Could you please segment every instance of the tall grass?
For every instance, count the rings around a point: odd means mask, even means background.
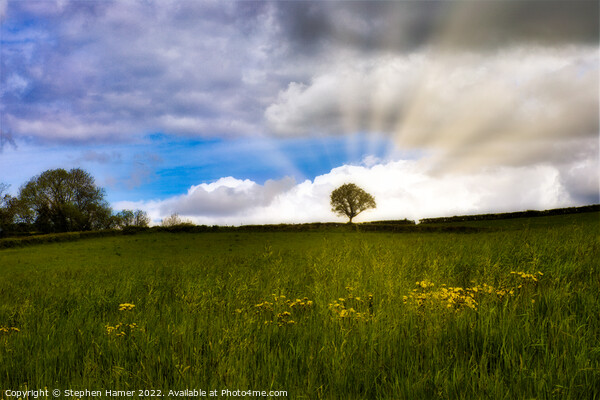
[[[599,229],[595,213],[593,219],[574,218],[571,223],[473,234],[433,233],[391,234],[387,233],[315,232],[170,234],[158,233],[102,238],[0,251],[0,325],[9,329],[0,333],[0,389],[36,388],[141,389],[175,389],[286,390],[290,399],[483,398],[600,399],[600,277],[597,261],[600,257]],[[476,308],[464,306],[461,299],[451,305],[438,295],[442,287],[462,289],[462,293],[485,284],[497,290],[491,293],[476,292]],[[535,273],[536,281],[511,272]],[[118,310],[123,302],[136,305],[130,310]],[[434,285],[424,288],[416,283],[425,281]],[[497,294],[502,289],[514,294]]]

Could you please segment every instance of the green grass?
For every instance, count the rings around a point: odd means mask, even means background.
[[[171,389],[285,390],[292,399],[422,399],[514,399],[600,399],[600,226],[597,213],[498,221],[469,222],[468,226],[490,226],[496,229],[482,233],[288,232],[153,233],[99,238],[0,250],[0,326],[19,329],[0,333],[0,389],[44,388],[75,389],[161,389],[164,395]],[[512,295],[476,293],[477,309],[465,307],[460,298],[451,308],[437,296],[443,284],[465,290],[485,283],[496,289],[514,290]],[[510,272],[543,273],[536,282]],[[433,288],[416,290],[415,281],[434,282]],[[132,311],[119,311],[121,303],[135,303]],[[122,323],[119,330],[109,333],[107,327]],[[410,299],[421,295],[422,305]]]

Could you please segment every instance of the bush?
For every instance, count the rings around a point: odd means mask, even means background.
[[[87,238],[113,236],[121,233],[115,230],[103,230],[101,231],[95,231],[73,232],[51,234],[37,235],[0,239],[0,249],[5,248],[20,247],[24,246],[50,243],[67,242]]]

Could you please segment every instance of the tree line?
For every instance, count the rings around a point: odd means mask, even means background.
[[[150,219],[146,212],[141,210],[123,210],[115,214],[105,199],[105,191],[96,185],[93,175],[79,168],[75,168],[68,171],[64,169],[56,169],[48,170],[32,178],[19,189],[18,196],[14,197],[8,193],[9,186],[0,182],[0,237],[22,233],[57,233],[90,231],[110,229],[123,229],[129,227],[149,227]],[[349,223],[352,223],[352,219],[365,210],[377,207],[374,198],[356,185],[348,182],[332,192],[331,199],[332,212],[349,218]],[[182,220],[177,214],[173,214],[162,220],[162,227],[191,226],[191,221]]]
[[[11,234],[27,232],[53,233],[113,229],[122,229],[129,226],[142,227],[147,227],[151,221],[147,213],[141,210],[123,210],[115,214],[105,199],[105,191],[96,185],[93,176],[82,169],[75,168],[68,171],[64,169],[58,169],[48,170],[32,178],[20,188],[18,196],[11,196],[8,192],[9,185],[0,182],[0,236]]]

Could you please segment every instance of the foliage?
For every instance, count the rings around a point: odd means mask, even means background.
[[[0,307],[0,387],[16,390],[28,388],[148,388],[164,391],[194,387],[288,390],[289,398],[327,399],[400,398],[490,398],[587,399],[600,398],[600,353],[597,339],[600,335],[598,213],[519,219],[520,226],[471,234],[417,232],[399,235],[386,232],[368,232],[311,230],[304,232],[256,232],[232,231],[175,234],[159,231],[137,235],[119,235],[0,251],[0,285],[3,297]]]
[[[347,183],[334,190],[331,194],[331,204],[333,212],[341,216],[345,216],[349,218],[349,223],[352,223],[352,219],[367,209],[376,208],[375,198],[353,183]]]
[[[64,233],[58,233],[38,235],[27,235],[20,237],[13,237],[2,239],[0,239],[0,249],[4,249],[11,248],[53,243],[77,241],[81,239],[102,237],[107,236],[114,236],[124,232],[112,230],[98,230],[96,231],[68,232]]]
[[[2,236],[3,232],[9,228],[13,223],[14,218],[14,214],[11,205],[13,197],[6,193],[8,189],[8,185],[0,182],[0,237]]]
[[[64,232],[94,230],[106,228],[110,226],[111,209],[104,199],[104,191],[96,186],[93,177],[85,171],[77,168],[68,171],[62,169],[48,170],[30,180],[20,189],[19,200],[23,206],[21,217],[27,220],[33,219],[37,229],[43,232]]]
[[[161,226],[164,227],[191,226],[193,226],[192,222],[184,220],[176,213],[174,213],[169,216],[165,218],[161,221]]]
[[[486,214],[468,215],[448,217],[426,218],[419,221],[420,224],[428,224],[460,222],[475,221],[483,221],[520,218],[527,218],[543,216],[559,215],[595,212],[600,211],[600,204],[577,207],[571,207],[539,211],[535,210],[532,210],[517,212]]]
[[[133,227],[144,228],[148,227],[150,222],[150,218],[146,212],[142,210],[129,210],[125,209],[117,213],[113,216],[113,221],[114,227],[121,229],[128,227]]]

